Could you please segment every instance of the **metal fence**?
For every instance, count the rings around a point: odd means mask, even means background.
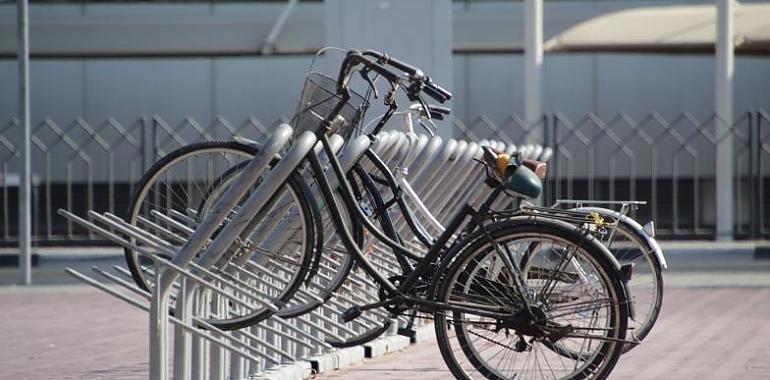
[[[536,125],[529,125],[515,115],[498,124],[483,115],[468,123],[453,120],[457,136],[472,140],[492,138],[509,143],[538,143],[554,149],[544,200],[547,204],[562,198],[604,200],[643,200],[649,203],[637,210],[636,217],[642,221],[655,220],[660,236],[667,238],[714,238],[716,216],[715,154],[718,144],[732,144],[734,154],[734,201],[736,238],[770,238],[770,202],[765,199],[764,190],[770,186],[770,113],[759,108],[741,114],[724,134],[715,135],[715,116],[700,120],[686,113],[668,120],[655,112],[637,121],[624,113],[605,121],[592,113],[573,121],[558,113],[546,114]],[[33,235],[37,244],[80,244],[94,237],[57,215],[55,211],[61,207],[81,214],[87,210],[107,211],[123,217],[135,183],[153,162],[174,149],[196,141],[231,139],[234,135],[260,140],[272,127],[252,117],[237,125],[220,116],[208,125],[189,118],[177,123],[169,123],[157,115],[123,123],[110,118],[99,124],[92,124],[80,119],[64,125],[47,119],[33,126]],[[17,241],[19,141],[20,129],[15,118],[0,127],[0,244],[13,245]]]
[[[537,125],[531,126],[515,116],[497,125],[483,115],[467,125],[455,123],[462,134],[471,139],[496,138],[506,141],[533,141],[555,149],[545,195],[546,204],[563,198],[601,200],[645,200],[649,204],[640,208],[635,216],[642,221],[655,220],[660,236],[667,238],[716,238],[716,149],[725,143],[732,146],[734,165],[734,199],[735,237],[745,239],[769,238],[770,234],[770,203],[764,193],[770,184],[770,113],[761,109],[753,109],[741,114],[722,134],[716,132],[719,119],[713,115],[702,121],[686,112],[668,120],[655,112],[637,120],[623,113],[606,121],[591,113],[573,122],[560,113],[546,114]]]

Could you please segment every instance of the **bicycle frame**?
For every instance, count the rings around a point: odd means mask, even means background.
[[[408,159],[407,157],[402,157],[401,161],[396,164],[396,176],[379,157],[376,153],[369,149],[366,155],[383,178],[378,181],[389,187],[395,197],[380,209],[376,209],[376,214],[389,219],[386,209],[393,203],[397,203],[408,226],[416,236],[426,247],[431,248],[430,238],[416,219],[411,208],[404,201],[402,194],[410,199],[427,220],[442,234],[446,231],[423,203],[410,184],[406,179],[407,167],[403,166]],[[494,189],[491,193],[487,195],[486,199],[479,209],[484,214],[498,210],[494,205],[503,191],[499,183],[487,182],[488,185]],[[645,202],[605,202],[602,204],[619,204],[623,206],[619,216],[624,216],[627,212],[630,204],[637,205]],[[472,220],[462,232],[469,233],[479,226]],[[579,264],[572,261],[581,279],[586,282],[586,277]],[[612,241],[617,223],[607,223],[612,226],[609,235],[609,241]],[[396,259],[401,264],[403,270],[407,271],[408,267],[402,264],[404,260],[396,251]],[[564,215],[560,217],[556,214],[551,214],[558,219],[575,219],[575,215]],[[576,201],[564,200],[564,204],[583,202],[590,203],[587,201]],[[498,215],[507,214],[518,207],[514,207]],[[393,222],[388,219],[384,225],[392,226]],[[407,136],[410,145],[416,141]],[[581,216],[589,216],[589,212],[583,212]],[[655,254],[662,257],[656,248]],[[436,206],[436,201],[431,205]],[[553,208],[559,204],[558,203],[550,208]],[[587,222],[583,219],[580,223]],[[452,231],[460,227],[456,226]]]
[[[379,182],[387,186],[395,194],[400,192],[416,206],[416,210],[412,210],[403,200],[400,196],[395,199],[410,230],[426,247],[431,247],[431,238],[415,216],[417,210],[423,218],[440,233],[445,229],[437,218],[422,201],[417,193],[417,187],[424,189],[425,178],[420,175],[414,177],[414,187],[404,175],[397,177],[371,148],[367,153],[368,158],[383,177]],[[668,266],[662,251],[654,238],[654,226],[651,222],[643,226],[626,216],[631,209],[647,203],[642,201],[599,201],[562,199],[549,207],[555,209],[562,205],[572,205],[576,210],[586,214],[596,212],[614,219],[624,219],[627,224],[634,225],[640,236],[644,237],[664,269]],[[488,195],[486,201],[477,209],[485,211],[499,210],[501,205],[507,198],[499,198],[501,190],[497,185],[489,183],[494,190]],[[469,203],[475,205],[481,202],[480,193],[471,201],[472,192],[469,187],[469,191],[462,197]],[[430,157],[440,155],[436,151],[436,147],[431,148],[425,147],[425,151],[432,151],[424,157],[420,153],[420,159],[423,164]],[[619,211],[587,207],[583,205],[592,205],[605,206],[612,205],[621,207]],[[410,168],[402,166],[407,159],[403,158],[394,171],[407,173]],[[609,223],[613,225],[606,239],[607,243],[613,241],[617,223]],[[405,113],[405,124],[411,125],[410,112]],[[465,232],[470,232],[473,226],[469,225]],[[378,209],[378,214],[385,215],[382,211]],[[518,202],[519,198],[513,198],[514,202]],[[422,169],[419,161],[416,166]],[[576,221],[567,219],[568,222],[574,223]],[[409,145],[415,142],[410,139]],[[558,219],[560,215],[552,215]],[[468,176],[462,177],[467,180]],[[436,206],[435,202],[431,205]]]
[[[314,177],[319,182],[320,192],[329,206],[329,212],[345,247],[358,261],[362,268],[377,284],[383,288],[390,299],[376,304],[368,305],[366,309],[382,306],[393,303],[418,305],[426,307],[432,310],[449,310],[474,314],[491,318],[504,319],[511,318],[511,314],[454,305],[438,302],[428,299],[423,299],[406,295],[413,289],[419,279],[429,272],[429,266],[441,259],[443,254],[448,251],[447,245],[454,236],[466,218],[479,215],[474,208],[467,204],[454,216],[445,230],[438,238],[418,264],[397,287],[373,266],[354,242],[350,231],[344,223],[337,200],[333,197],[333,191],[324,172],[319,159],[315,152],[310,152],[307,157]],[[321,133],[320,139],[327,154],[332,168],[339,181],[343,200],[346,206],[356,211],[355,216],[363,219],[363,212],[355,201],[352,189],[336,157],[332,153],[328,137]],[[389,239],[382,239],[384,243],[398,252],[408,252],[407,248]],[[434,292],[439,281],[433,277],[427,292],[428,298]],[[378,235],[376,230],[371,232]],[[523,293],[518,295],[524,297]]]
[[[406,178],[402,177],[400,182],[390,169],[372,149],[368,149],[365,155],[373,163],[375,168],[383,175],[382,181],[390,189],[393,194],[402,194],[415,204],[426,219],[433,220],[431,224],[435,224],[435,228],[441,235],[449,229],[453,234],[457,229],[452,229],[441,224],[436,218],[427,208],[419,196]],[[414,210],[407,204],[403,197],[396,195],[395,199],[386,203],[391,203],[395,202],[398,206],[406,222],[412,233],[429,249],[434,245],[433,239],[415,216]],[[482,204],[478,207],[474,206],[481,200],[477,197],[471,202],[466,202],[475,210],[490,210],[492,205],[499,197],[502,192],[501,188],[488,183],[492,189]],[[472,232],[477,225],[472,222],[464,232]],[[377,210],[377,214],[382,215],[388,219],[387,213],[382,210]],[[466,201],[471,194],[466,194]]]
[[[407,296],[422,276],[431,273],[429,265],[439,262],[449,243],[469,215],[477,219],[476,226],[482,226],[480,214],[467,203],[454,216],[423,258],[418,258],[405,247],[379,231],[365,215],[355,200],[354,193],[327,135],[332,128],[335,119],[350,98],[350,92],[340,86],[338,102],[314,132],[306,131],[296,138],[290,149],[278,162],[261,183],[249,196],[242,206],[201,254],[197,264],[205,268],[212,266],[241,238],[248,233],[253,221],[262,214],[278,189],[285,184],[291,173],[297,169],[306,159],[318,184],[336,230],[349,254],[353,255],[367,274],[383,289],[388,297],[385,301],[365,306],[370,308],[395,304],[415,304],[428,307],[432,311],[444,309],[473,313],[493,318],[504,319],[511,317],[510,313],[499,313],[443,303],[430,300],[437,286],[437,276],[432,277],[426,299]],[[353,217],[359,219],[376,238],[394,250],[396,254],[417,259],[417,267],[410,272],[404,281],[397,286],[377,270],[358,247],[340,212],[340,207],[314,148],[319,140],[336,176],[346,208],[354,211]],[[255,182],[259,176],[246,175],[264,169],[267,164],[264,154],[258,154],[236,180],[234,184],[217,202],[190,239],[174,260],[190,261],[234,208],[236,203]],[[519,278],[514,290],[527,303],[529,291]],[[502,259],[511,273],[521,273],[516,263]],[[175,277],[161,279],[160,287],[168,290]],[[343,67],[353,62],[362,60],[361,56],[347,55]],[[341,73],[339,83],[346,83],[348,73]],[[377,130],[390,113],[379,122]],[[411,269],[407,262],[403,269]],[[276,139],[271,138],[267,145]],[[393,103],[391,110],[396,109]]]

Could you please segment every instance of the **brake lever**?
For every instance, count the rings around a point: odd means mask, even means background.
[[[434,123],[432,129],[431,129],[428,124],[425,123],[422,118],[418,118],[418,123],[429,133],[430,137],[434,137],[436,132],[437,132],[437,128]],[[431,123],[433,122],[429,120]]]
[[[426,119],[431,120],[432,118],[430,111],[429,105],[423,100],[421,96],[420,96],[418,92],[415,96],[416,100],[420,103],[422,109],[421,114],[423,114],[424,115]]]
[[[373,95],[375,99],[379,98],[379,94],[377,89],[372,79],[368,75],[370,71],[368,68],[366,68],[359,71],[360,74],[363,78],[370,86],[373,90]]]

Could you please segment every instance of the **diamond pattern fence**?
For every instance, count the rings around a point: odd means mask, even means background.
[[[756,108],[739,116],[724,133],[715,134],[717,117],[700,120],[686,113],[669,120],[654,112],[638,121],[624,114],[604,120],[591,113],[573,121],[559,113],[547,114],[532,126],[515,115],[497,124],[483,115],[469,122],[452,121],[456,137],[469,140],[495,139],[510,144],[534,143],[552,147],[554,155],[550,162],[544,202],[548,204],[562,198],[604,200],[643,200],[649,203],[635,211],[639,221],[655,220],[660,235],[667,238],[715,238],[715,152],[720,143],[733,146],[736,238],[770,238],[770,203],[763,194],[770,185],[770,112]],[[124,215],[134,186],[152,163],[172,150],[197,141],[230,139],[235,136],[259,140],[278,122],[267,125],[253,117],[236,124],[221,116],[207,124],[191,118],[174,123],[152,115],[125,124],[111,118],[95,125],[79,118],[66,125],[47,119],[33,125],[33,233],[36,244],[83,244],[94,238],[57,215],[56,209],[63,208],[82,214],[91,209]],[[12,119],[0,127],[0,245],[15,245],[17,241],[19,152],[17,144],[20,134],[18,120]]]
[[[498,125],[483,115],[466,124],[454,122],[461,137],[472,139],[498,139],[508,142],[531,142],[548,146],[555,151],[550,163],[543,203],[550,204],[558,199],[605,200],[615,201],[632,200],[646,201],[648,205],[640,206],[634,216],[643,223],[650,220],[655,220],[659,236],[666,238],[716,238],[716,152],[718,145],[732,146],[734,171],[734,199],[735,237],[741,239],[770,238],[770,201],[765,192],[770,183],[770,113],[761,109],[752,109],[738,116],[733,123],[724,123],[714,115],[701,120],[686,112],[668,120],[656,112],[635,120],[625,113],[609,119],[603,119],[591,113],[573,121],[558,112],[544,115],[538,123],[530,125],[514,115]],[[717,125],[729,125],[717,133]]]

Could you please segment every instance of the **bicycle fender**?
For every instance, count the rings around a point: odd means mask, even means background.
[[[432,279],[427,293],[435,300],[435,294],[441,279],[440,275],[446,272],[450,265],[454,263],[456,257],[463,249],[477,240],[486,238],[486,233],[477,229],[470,234],[458,242],[453,243],[452,245],[442,257],[440,262]],[[486,225],[485,226],[486,231],[493,232],[497,229],[506,228],[515,223],[547,223],[567,229],[580,229],[572,224],[558,220],[535,216],[515,216]],[[619,275],[621,274],[621,266],[618,260],[605,249],[606,253],[605,257],[609,260],[613,270]],[[592,235],[581,232],[586,238],[596,240]],[[625,286],[623,288],[626,295],[630,295]],[[633,311],[629,308],[629,313]]]
[[[635,220],[614,210],[598,207],[578,207],[571,210],[589,212],[596,212],[602,214],[606,214],[623,221],[633,228],[638,234],[644,238],[650,250],[652,250],[663,269],[667,269],[667,263],[663,251],[655,239],[645,232],[642,225]]]

